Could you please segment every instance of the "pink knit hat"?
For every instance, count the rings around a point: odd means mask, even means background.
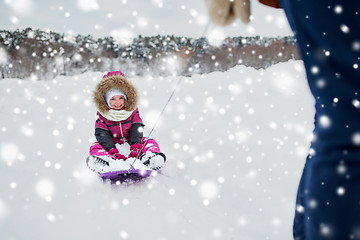
[[[117,95],[120,95],[124,97],[125,99],[125,101],[127,101],[127,97],[126,95],[121,89],[117,88],[113,88],[109,90],[103,95],[103,96],[108,106],[111,108],[110,103],[111,98]],[[127,78],[126,77],[121,71],[111,71],[113,72],[109,72],[103,76],[103,79],[118,75],[119,76]]]
[[[124,97],[126,102],[127,98],[127,97],[124,92],[117,88],[114,88],[108,91],[104,94],[104,98],[110,108],[111,108],[110,103],[111,98],[115,96],[120,95]]]
[[[121,75],[119,76],[127,77],[120,71],[111,71],[113,72],[109,72],[103,76],[103,79],[109,77],[116,75]]]

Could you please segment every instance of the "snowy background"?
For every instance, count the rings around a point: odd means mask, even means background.
[[[151,137],[158,141],[168,160],[160,174],[136,183],[114,184],[104,182],[86,168],[85,163],[89,147],[94,140],[93,134],[96,109],[92,101],[92,92],[104,73],[90,72],[74,76],[59,76],[50,81],[34,81],[27,79],[5,79],[0,82],[0,238],[5,240],[40,239],[150,239],[163,240],[192,239],[196,240],[221,239],[292,239],[292,224],[297,186],[308,149],[313,125],[314,103],[307,86],[302,61],[291,61],[274,65],[264,70],[237,66],[225,72],[215,72],[204,75],[197,74],[190,77],[174,77],[128,76],[138,88],[140,97],[140,113],[146,125],[145,135],[147,135],[179,79],[181,83]],[[107,35],[116,29],[124,29],[134,35],[171,34],[199,37],[207,22],[206,11],[202,1],[193,1],[191,6],[185,1],[118,1],[86,1],[94,4],[82,5],[82,1],[62,1],[61,5],[50,1],[5,0],[0,3],[1,28],[10,29],[25,27],[48,28],[55,31],[72,33]],[[225,36],[246,34],[265,35],[284,35],[289,33],[282,11],[263,8],[254,2],[254,23],[245,27],[239,23],[220,30]],[[211,26],[209,33],[218,28]],[[140,25],[143,18],[147,26]]]
[[[161,174],[135,184],[112,185],[108,182],[104,183],[85,167],[85,162],[90,144],[94,141],[95,106],[91,101],[91,93],[103,73],[88,73],[73,77],[58,77],[51,82],[8,79],[0,81],[0,118],[1,160],[0,231],[2,239],[159,239],[271,239],[290,239],[296,189],[311,136],[313,108],[313,102],[309,95],[301,61],[278,64],[263,71],[239,66],[224,73],[219,72],[185,78],[152,136],[157,140],[168,157],[168,161]],[[179,77],[156,79],[149,77],[132,77],[131,81],[139,88],[141,115],[147,125],[145,135],[147,135]]]
[[[140,35],[146,36],[159,35],[173,35],[199,38],[203,33],[205,28],[209,21],[205,1],[201,0],[190,1],[186,0],[97,0],[64,0],[60,1],[48,0],[1,0],[0,5],[0,20],[2,29],[11,30],[29,27],[74,35],[86,35],[90,34],[96,37],[112,36],[122,41]],[[270,36],[274,37],[290,35],[291,33],[283,10],[273,9],[260,4],[256,1],[252,0],[252,22],[248,25],[243,25],[239,20],[227,27],[218,27],[212,24],[208,29],[207,37],[221,39],[234,36]]]

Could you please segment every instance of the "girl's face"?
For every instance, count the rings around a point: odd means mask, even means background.
[[[120,95],[115,95],[117,96],[112,97],[109,102],[110,103],[110,107],[115,110],[121,110],[125,105],[125,100],[124,96]]]

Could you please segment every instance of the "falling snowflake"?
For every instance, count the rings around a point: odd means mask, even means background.
[[[55,191],[55,186],[53,182],[51,180],[47,179],[43,179],[38,181],[35,187],[36,192],[38,195],[40,197],[44,199],[48,202],[52,201],[52,196],[54,195]]]
[[[321,117],[320,115],[319,122],[320,126],[323,128],[329,128],[331,125],[331,120],[328,116],[324,115],[322,115]]]
[[[149,24],[147,19],[143,17],[139,17],[137,20],[137,26],[140,28],[146,28],[148,25]]]
[[[10,165],[12,165],[18,158],[20,154],[20,152],[17,145],[16,145],[12,143],[2,143],[0,146],[0,158],[1,158]]]
[[[23,134],[28,137],[32,136],[34,134],[34,130],[29,126],[24,125],[20,127],[22,128],[20,129]]]
[[[248,163],[252,163],[253,160],[251,156],[247,156],[249,157],[246,157],[246,162]]]
[[[281,219],[279,218],[273,218],[272,221],[272,225],[276,227],[280,227],[282,223]]]
[[[242,227],[247,225],[248,221],[246,217],[240,216],[242,217],[239,217],[237,221],[238,225]]]
[[[212,234],[214,238],[221,238],[222,234],[222,233],[221,229],[215,228],[214,230],[213,228]]]
[[[251,115],[252,115],[256,112],[255,111],[253,108],[249,108],[248,110],[248,114]]]
[[[47,215],[47,220],[50,222],[55,222],[56,218],[54,214],[50,213],[48,214]]]
[[[225,33],[219,29],[218,28],[214,30],[208,35],[209,43],[214,46],[221,46],[222,42],[223,44],[223,39],[227,38],[226,37]]]
[[[129,205],[130,203],[130,201],[126,198],[125,198],[122,200],[122,204],[125,206]]]
[[[352,103],[354,107],[359,108],[360,108],[360,101],[356,99],[352,100]]]
[[[15,182],[11,182],[10,184],[10,188],[13,189],[15,189],[17,187],[17,183]]]
[[[326,81],[323,79],[318,79],[316,82],[316,86],[319,88],[324,88],[326,85]]]
[[[302,205],[297,205],[296,207],[296,211],[300,213],[304,213],[305,209]]]
[[[0,221],[5,220],[9,213],[9,210],[5,202],[1,199],[0,200]]]
[[[211,199],[215,198],[218,194],[218,187],[215,181],[207,180],[200,184],[199,189],[200,195],[205,199]]]
[[[358,132],[356,133],[354,133],[352,137],[352,140],[353,144],[358,145],[360,145],[360,133]]]
[[[34,8],[34,5],[32,0],[5,0],[5,4],[7,4],[16,14],[23,15],[29,15],[33,12]]]
[[[345,167],[344,163],[340,163],[337,167],[337,172],[340,174],[345,174],[347,170],[346,165]]]
[[[119,234],[122,239],[128,239],[129,235],[126,231],[123,230],[119,232],[121,233]]]
[[[196,186],[197,185],[197,181],[194,179],[193,178],[190,182],[191,187],[192,186]]]
[[[320,227],[320,231],[321,235],[329,237],[330,236],[332,232],[330,226],[323,224],[321,224]]]
[[[319,73],[319,68],[316,66],[312,66],[311,69],[311,73],[315,75]]]
[[[20,21],[18,20],[20,19],[15,16],[12,16],[10,19],[11,23],[15,25],[19,24]]]
[[[135,35],[134,32],[133,32],[127,28],[123,28],[121,29],[113,30],[111,31],[111,35],[114,39],[118,41],[118,43],[124,45],[128,45],[132,43],[132,39],[133,39]]]
[[[349,27],[347,25],[343,24],[340,26],[341,31],[345,33],[346,34],[348,34],[350,31]]]
[[[337,14],[341,14],[343,11],[343,10],[342,6],[338,5],[337,4],[334,8],[334,12]]]
[[[97,1],[98,0],[77,0],[77,5],[80,10],[85,12],[94,11],[99,9],[99,5]]]
[[[169,188],[169,195],[173,196],[174,194],[175,196],[175,189],[171,188],[170,190]]]
[[[346,192],[344,187],[338,187],[336,191],[339,196],[343,196],[345,193]]]
[[[359,41],[355,41],[354,43],[353,41],[352,48],[355,52],[356,51],[360,51],[360,42]]]
[[[60,132],[60,131],[56,129],[54,130],[53,131],[53,136],[59,136]]]
[[[240,94],[242,92],[242,88],[241,85],[237,84],[231,84],[228,86],[228,89],[231,93],[236,94]]]
[[[309,207],[313,209],[316,208],[317,208],[318,204],[318,202],[314,199],[310,199],[308,205],[309,203]]]

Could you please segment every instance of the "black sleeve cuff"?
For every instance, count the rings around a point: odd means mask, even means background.
[[[142,142],[143,134],[143,130],[145,125],[141,123],[134,123],[131,125],[130,136],[130,145],[136,144],[139,143],[141,144]]]
[[[108,151],[111,149],[116,147],[111,135],[110,131],[104,129],[98,128],[96,128],[95,131],[95,135],[96,139],[105,150]]]

